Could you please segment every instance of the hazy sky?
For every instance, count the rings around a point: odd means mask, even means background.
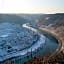
[[[60,13],[58,12],[64,13],[64,0],[0,0],[0,13]]]

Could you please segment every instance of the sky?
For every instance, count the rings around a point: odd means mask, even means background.
[[[52,13],[50,14],[55,13],[64,13],[64,0],[0,0],[0,13]]]

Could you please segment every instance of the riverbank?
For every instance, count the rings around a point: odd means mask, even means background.
[[[38,58],[36,57],[27,63],[28,64],[28,63],[31,64],[35,64],[33,63],[38,64],[40,63],[41,64],[46,64],[51,63],[58,64],[56,63],[60,64],[59,63],[64,61],[63,48],[64,50],[63,43],[63,42],[60,36],[58,35],[60,34],[55,32],[57,31],[46,28],[40,28],[42,27],[38,28],[43,32],[46,32],[50,34],[55,37],[58,41],[59,43],[59,47],[54,54],[49,57],[43,57],[45,58],[42,57]]]
[[[59,41],[60,44],[61,44],[61,48],[60,51],[58,51],[58,54],[56,54],[58,56],[51,58],[51,61],[53,59],[53,60],[57,60],[59,62],[60,61],[60,62],[64,62],[64,36],[63,36],[63,31],[64,31],[63,29],[60,30],[59,28],[55,30],[54,28],[51,29],[51,28],[42,28],[40,27],[39,29],[43,31],[51,33],[52,35],[54,35]],[[63,31],[62,30],[63,30]],[[54,58],[54,59],[53,58]]]

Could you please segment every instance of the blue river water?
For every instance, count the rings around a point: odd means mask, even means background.
[[[23,28],[20,24],[10,23],[6,22],[8,23],[1,23],[0,26],[0,62],[3,62],[9,60],[11,62],[13,63],[11,64],[23,64],[23,63],[28,61],[32,59],[34,57],[43,57],[52,55],[56,50],[59,46],[59,44],[57,40],[57,39],[50,35],[46,33],[45,34],[41,33],[38,33],[36,29],[29,27],[28,28],[26,24],[23,25]]]
[[[22,59],[17,59],[15,62],[15,64],[17,64],[22,63],[23,64],[23,62],[26,62],[28,58],[28,60],[29,60],[33,58],[34,57],[43,57],[52,55],[56,50],[59,46],[58,42],[55,38],[51,36],[48,38],[45,36],[46,38],[46,43],[45,41],[44,45],[40,45],[40,48],[33,53],[32,51],[32,58],[31,55],[27,55],[30,57],[25,56],[27,57],[25,57],[21,60]],[[44,41],[43,38],[42,41]],[[35,47],[37,46],[36,44]],[[49,36],[49,35],[48,34],[48,36]],[[49,38],[50,38],[50,39],[49,40]]]

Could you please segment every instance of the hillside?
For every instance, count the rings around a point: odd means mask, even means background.
[[[39,20],[38,24],[41,26],[41,25],[45,25],[46,26],[51,25],[53,27],[57,26],[55,27],[64,26],[64,14],[57,13],[59,14],[47,14],[43,17],[40,17]]]
[[[28,16],[21,14],[0,14],[0,23],[3,22],[11,22],[12,24],[12,22],[21,24],[21,25],[25,23],[28,23],[32,26],[36,28],[37,28],[36,23],[31,19],[29,18],[31,17],[27,18],[29,16],[27,15]],[[29,19],[30,19],[30,20],[29,21]]]

